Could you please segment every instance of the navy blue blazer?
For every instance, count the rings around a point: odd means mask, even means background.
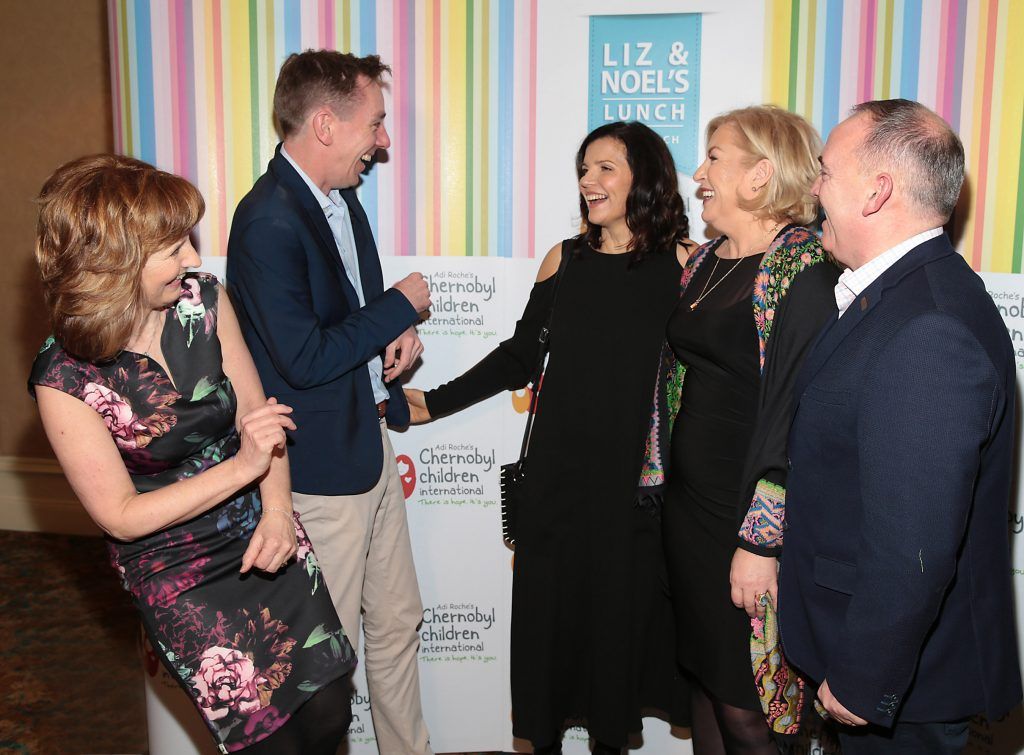
[[[840,319],[832,318],[808,356],[795,386],[796,409],[790,432],[785,531],[779,599],[782,640],[787,658],[819,685],[825,679],[841,704],[872,723],[952,721],[981,712],[996,718],[1021,701],[1022,693],[1014,617],[1007,516],[1014,462],[1015,365],[1006,328],[980,279],[942,235],[916,247],[863,291]]]
[[[396,289],[384,289],[379,257],[369,224],[353,188],[340,191],[350,212],[366,306],[360,307],[358,297],[345,272],[332,232],[320,205],[300,175],[280,153],[280,144],[266,171],[238,205],[232,222],[228,245],[226,282],[266,394],[294,408],[293,418],[298,429],[290,435],[288,451],[293,491],[321,495],[352,495],[370,490],[380,478],[384,463],[378,415],[366,363],[419,318],[406,296]],[[389,386],[388,423],[402,426],[409,423],[409,409],[397,380]]]

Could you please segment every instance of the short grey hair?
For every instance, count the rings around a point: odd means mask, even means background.
[[[933,212],[945,221],[953,214],[964,180],[964,149],[959,137],[942,118],[922,104],[904,99],[866,101],[854,107],[851,113],[865,115],[872,123],[856,154],[865,166],[890,169],[906,195],[924,211]]]

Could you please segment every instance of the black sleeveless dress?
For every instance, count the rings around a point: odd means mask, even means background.
[[[737,542],[737,507],[742,497],[742,472],[755,423],[760,382],[759,344],[752,311],[752,290],[763,253],[738,259],[706,259],[696,271],[668,324],[668,343],[686,368],[680,407],[671,442],[671,470],[664,509],[664,537],[678,630],[677,655],[680,663],[717,699],[744,709],[760,710],[750,660],[750,621],[745,612],[731,603],[729,573]]]
[[[356,658],[333,606],[310,543],[297,516],[295,522],[299,543],[297,558],[274,576],[257,570],[240,575],[241,558],[262,513],[258,489],[253,486],[191,520],[130,542],[107,539],[111,561],[140,614],[153,648],[198,709],[222,752],[241,750],[273,734],[310,696],[354,667]],[[162,352],[178,384],[174,385],[162,366],[144,355],[123,351],[114,361],[98,365],[69,356],[52,337],[43,345],[33,366],[28,385],[59,389],[83,401],[100,414],[113,438],[138,493],[145,493],[193,476],[235,455],[241,443],[235,428],[236,397],[222,369],[220,342],[216,334],[218,290],[214,276],[192,273],[184,278],[181,300],[166,313],[161,338]]]
[[[674,251],[651,255],[632,267],[629,255],[606,255],[581,244],[563,272],[552,322],[549,358],[528,458],[527,483],[529,506],[521,510],[515,556],[511,636],[511,679],[514,735],[542,746],[552,742],[567,722],[583,722],[592,737],[612,746],[625,746],[629,734],[641,730],[641,708],[661,709],[676,723],[685,723],[689,700],[674,661],[674,632],[658,518],[636,506],[636,494],[666,323],[679,297],[680,268]],[[524,387],[536,362],[537,336],[551,305],[554,277],[537,284],[513,336],[467,373],[426,395],[432,416],[450,412],[501,390]]]

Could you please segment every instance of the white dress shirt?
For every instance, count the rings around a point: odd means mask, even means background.
[[[871,284],[900,259],[917,246],[941,234],[944,230],[940,226],[918,234],[892,247],[855,270],[848,268],[841,274],[835,287],[835,297],[839,313],[840,318],[856,298]]]
[[[327,196],[321,190],[296,163],[282,146],[281,154],[292,166],[308,186],[323,210],[332,232],[345,273],[356,292],[360,306],[365,306],[365,299],[361,283],[359,267],[351,221],[347,205],[337,189],[332,189]],[[380,356],[375,356],[367,362],[375,402],[379,403],[388,400],[389,394],[383,380],[383,364]]]

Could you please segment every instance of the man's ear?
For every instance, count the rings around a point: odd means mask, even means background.
[[[334,133],[335,120],[332,112],[325,107],[314,112],[311,118],[310,124],[315,138],[322,144],[327,146],[333,143]]]
[[[862,216],[866,217],[880,211],[891,196],[893,189],[893,181],[891,175],[885,173],[881,173],[876,176],[872,185],[872,192],[866,199],[862,212]]]

